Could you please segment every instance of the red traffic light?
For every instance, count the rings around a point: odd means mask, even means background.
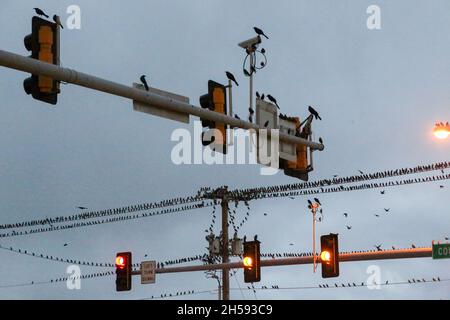
[[[117,268],[122,269],[124,269],[126,266],[126,258],[120,255],[119,254],[116,258],[116,259],[115,263]]]

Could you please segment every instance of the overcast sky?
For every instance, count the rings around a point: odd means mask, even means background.
[[[255,75],[255,89],[276,97],[283,113],[304,118],[309,104],[319,111],[323,120],[314,122],[315,138],[324,137],[325,151],[315,153],[315,169],[310,176],[311,180],[359,174],[357,170],[372,172],[450,160],[450,141],[436,141],[431,134],[436,121],[450,121],[450,1],[437,1],[205,1],[23,1],[3,0],[0,21],[0,49],[29,56],[23,45],[23,37],[31,31],[32,7],[38,6],[50,15],[59,14],[66,27],[67,7],[76,3],[81,9],[81,30],[63,29],[61,35],[61,61],[63,66],[129,85],[145,73],[152,86],[187,96],[198,106],[198,97],[206,92],[208,79],[226,83],[225,70],[233,71],[240,85],[233,92],[234,110],[243,118],[247,117],[248,82],[241,71],[245,53],[236,44],[254,35],[253,26],[261,27],[271,39],[262,41],[268,57],[268,66]],[[73,85],[62,85],[57,107],[34,100],[23,92],[22,82],[29,74],[1,67],[0,72],[0,224],[78,213],[77,205],[99,210],[195,194],[200,187],[228,185],[231,189],[298,182],[280,173],[274,176],[260,176],[260,165],[174,165],[169,157],[175,144],[169,138],[176,128],[193,129],[193,124],[186,125],[133,111],[132,101]],[[390,247],[430,246],[432,240],[442,240],[450,235],[449,202],[450,184],[446,181],[389,188],[383,197],[377,189],[320,195],[325,217],[318,227],[318,234],[339,233],[341,250],[372,250],[375,244]],[[86,261],[113,262],[116,252],[132,250],[135,263],[147,258],[161,261],[206,253],[205,229],[210,225],[212,208],[205,208],[189,212],[82,228],[0,239],[0,245],[49,255]],[[217,289],[217,281],[206,278],[203,272],[157,275],[156,284],[141,285],[137,276],[130,292],[115,293],[115,276],[83,280],[81,290],[68,290],[64,283],[5,288],[1,286],[49,280],[66,276],[67,265],[0,250],[2,277],[0,284],[0,299],[137,299],[180,291]],[[368,265],[380,266],[382,281],[399,282],[411,279],[450,278],[448,261],[426,259],[341,263],[341,277],[323,280],[319,272],[313,275],[311,265],[263,268],[260,285],[290,287],[366,281]],[[311,217],[307,214],[306,197],[252,201],[250,217],[239,236],[259,234],[262,252],[311,252]],[[450,282],[428,284],[388,286],[376,291],[363,288],[257,291],[257,299],[450,299]],[[369,30],[366,25],[368,5],[381,7],[381,30]],[[231,288],[245,287],[242,270],[237,270],[238,278],[231,277]],[[254,298],[252,291],[232,290],[232,299]],[[191,299],[216,299],[216,291],[185,297]],[[99,272],[99,268],[81,267],[83,273]],[[242,218],[245,214],[243,204],[238,212]],[[382,208],[392,208],[387,216]]]

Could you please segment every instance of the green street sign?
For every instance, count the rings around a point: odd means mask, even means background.
[[[443,244],[433,244],[432,249],[432,258],[435,259],[439,259],[450,258],[450,243],[447,243]]]

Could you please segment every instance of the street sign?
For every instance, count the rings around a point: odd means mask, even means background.
[[[189,123],[189,114],[169,110],[146,104],[133,100],[133,109],[136,111],[142,112],[161,117],[185,123]],[[189,98],[187,97],[176,94],[158,89],[149,87],[149,92],[155,94],[169,98],[180,102],[189,103]],[[133,83],[133,87],[145,91],[143,84]]]
[[[145,261],[141,262],[141,284],[148,284],[155,283],[155,275],[156,265],[156,261]]]
[[[272,129],[278,129],[278,120],[277,109],[275,105],[260,99],[256,97],[256,123],[260,128],[269,130]],[[267,153],[266,157],[271,158],[269,155],[272,155],[271,144],[271,138],[264,135],[260,136],[258,131],[256,132],[257,140],[257,146],[256,144],[257,152],[257,163],[262,164],[268,166],[272,166],[271,162],[267,163],[261,159],[260,152],[260,148],[267,146]]]
[[[432,258],[435,259],[441,259],[450,258],[450,243],[447,243],[443,244],[433,244],[432,247]]]

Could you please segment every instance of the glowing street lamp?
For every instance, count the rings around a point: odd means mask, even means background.
[[[435,137],[439,139],[446,139],[450,134],[450,126],[448,122],[444,125],[441,121],[441,123],[436,123],[436,124],[433,131]]]

